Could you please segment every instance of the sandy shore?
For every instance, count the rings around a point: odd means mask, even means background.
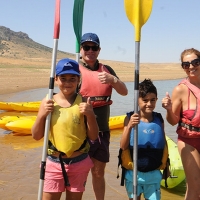
[[[49,83],[49,79],[51,71],[51,64],[47,65],[47,61],[29,62],[25,60],[19,61],[8,59],[2,59],[0,56],[0,61],[1,65],[0,70],[0,94],[7,94],[15,92],[44,87],[48,87]],[[152,79],[152,81],[157,80],[162,80],[179,79],[185,77],[185,72],[181,68],[180,64],[176,63],[163,63],[159,64],[155,63],[140,63],[140,69],[139,73],[140,77],[140,80],[144,80],[146,78]],[[125,82],[134,81],[134,75],[135,71],[133,63],[112,61],[103,61],[101,62],[112,67],[115,71],[120,79]],[[1,67],[4,65],[6,67]]]

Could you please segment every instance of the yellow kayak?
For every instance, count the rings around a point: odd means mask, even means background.
[[[31,129],[34,123],[35,123],[36,117],[37,116],[28,116],[30,117],[26,117],[10,122],[8,122],[5,126],[9,129],[7,130],[11,130],[11,131],[23,134],[31,134]]]
[[[10,104],[9,102],[0,102],[0,110],[13,110],[13,109]]]
[[[17,111],[26,111],[24,112],[31,111],[38,111],[39,109],[39,108],[41,101],[35,101],[31,102],[0,102],[0,110],[5,110],[12,111],[10,110],[14,111],[12,110]]]
[[[9,130],[6,126],[7,123],[12,121],[19,120],[21,116],[3,116],[5,117],[1,117],[0,120],[0,128],[4,129],[5,130]]]
[[[119,116],[114,116],[109,118],[109,127],[111,130],[116,129],[118,129],[123,128],[124,124],[124,119],[126,115],[121,115]]]
[[[9,111],[11,112],[6,112],[0,113],[0,128],[4,129],[5,130],[9,130],[6,126],[6,125],[8,122],[12,122],[20,119],[25,119],[30,118],[35,119],[37,114],[37,112],[13,112]]]
[[[22,111],[20,112],[25,111],[23,112],[32,111],[38,111],[40,106],[40,103],[42,103],[38,101],[36,102],[32,102],[16,103],[12,103],[11,106],[13,109],[13,110],[18,111]]]
[[[26,113],[25,111],[23,114],[20,114],[12,116],[5,116],[0,118],[0,128],[7,130],[11,130],[15,132],[19,132],[20,134],[19,130],[22,132],[24,132],[23,129],[26,129],[25,133],[26,132],[31,133],[32,121],[34,121],[36,118],[36,111],[35,113],[33,112],[32,116],[24,116]],[[120,115],[122,116],[118,116],[110,117],[109,122],[109,126],[111,130],[123,128],[123,126],[125,115]],[[27,115],[31,115],[31,112],[27,112],[27,114]],[[31,124],[30,122],[29,118],[32,118]],[[11,123],[7,124],[9,122],[14,122],[16,123]],[[29,131],[27,130],[30,129]],[[28,118],[28,122],[27,120]]]
[[[182,164],[181,158],[179,154],[177,144],[171,139],[167,136],[166,135],[166,139],[168,144],[169,153],[170,163],[170,168],[171,176],[167,178],[167,182],[168,188],[173,188],[175,187],[181,183],[185,180],[185,173]],[[165,187],[165,182],[163,179],[161,182],[161,186]]]

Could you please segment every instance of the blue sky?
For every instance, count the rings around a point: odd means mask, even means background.
[[[141,30],[140,53],[140,63],[150,62],[151,63],[157,63],[180,62],[180,54],[184,49],[193,47],[200,50],[200,0],[154,0],[152,12],[148,20]],[[83,20],[83,27],[82,32],[94,32],[99,36],[101,43],[101,51],[99,57],[100,59],[135,62],[135,29],[126,16],[123,0],[85,0]],[[53,48],[53,37],[55,6],[55,0],[7,0],[1,2],[0,25],[7,27],[16,32],[21,31],[27,33],[32,40],[47,46]],[[72,18],[74,0],[61,0],[60,35],[58,45],[58,49],[66,52],[75,53],[75,37]]]

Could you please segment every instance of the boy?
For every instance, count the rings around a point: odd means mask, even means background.
[[[122,136],[120,143],[120,148],[123,150],[130,149],[130,153],[133,154],[134,134],[134,129],[135,125],[138,125],[138,162],[137,171],[138,169],[137,178],[137,192],[138,200],[142,199],[141,198],[141,194],[144,194],[145,199],[152,200],[160,200],[160,182],[162,179],[162,175],[159,169],[164,169],[166,165],[167,156],[163,154],[166,143],[165,137],[164,126],[164,122],[160,113],[154,112],[157,100],[157,90],[150,79],[146,79],[139,84],[139,96],[138,103],[139,109],[138,113],[131,112],[127,113],[127,115],[124,121],[124,128]],[[127,169],[125,171],[125,184],[126,190],[130,200],[134,199],[133,198],[133,170]],[[166,159],[162,160],[163,155]]]

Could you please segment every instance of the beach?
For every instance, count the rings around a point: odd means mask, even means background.
[[[1,165],[0,166],[0,200],[36,200],[38,190],[40,169],[39,168],[42,156],[42,149],[43,141],[34,141],[31,136],[12,136],[12,134],[4,135],[6,134],[0,134],[0,147],[2,151],[0,158]],[[4,93],[7,98],[0,99],[0,101],[4,101],[17,92],[40,88],[48,87],[49,84],[50,68],[44,68],[39,66],[30,68],[19,67],[0,68],[0,91],[1,97]],[[106,194],[105,200],[128,200],[124,187],[120,186],[120,178],[116,179],[117,173],[117,158],[119,146],[120,133],[116,133],[116,135],[112,135],[110,149],[110,162],[107,164],[105,177],[106,181]],[[183,78],[185,75],[179,64],[141,64],[140,79],[149,78],[153,80],[166,80]],[[130,63],[126,63],[110,61],[105,61],[105,64],[112,66],[121,80],[127,82],[134,81],[134,65]],[[182,192],[177,192],[173,193],[173,190],[168,191],[162,188],[162,200],[173,199],[178,200],[183,198]],[[90,200],[95,199],[92,188],[91,179],[91,175],[89,174],[86,190],[83,196],[83,200]],[[26,101],[25,99],[21,99],[21,101]],[[64,194],[61,199],[64,200]]]

